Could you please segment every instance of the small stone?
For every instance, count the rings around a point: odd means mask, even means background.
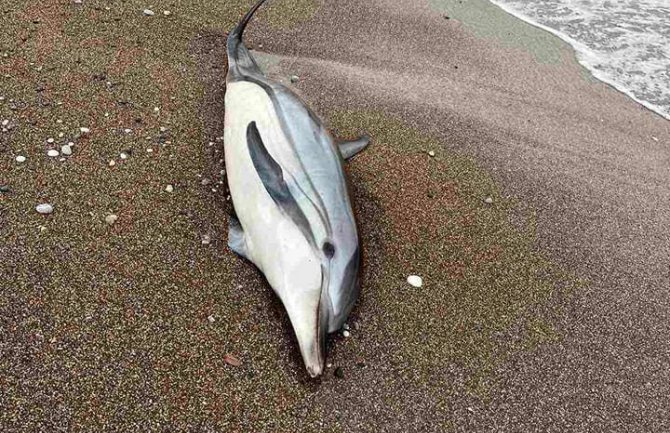
[[[110,214],[105,217],[105,222],[110,225],[112,225],[117,221],[118,217],[118,216],[114,214]]]
[[[352,335],[351,334],[350,331],[346,330],[345,329],[342,333],[343,337],[348,338]]]
[[[295,83],[299,81],[299,77],[297,75],[294,75],[290,76],[290,81],[291,83]]]
[[[167,131],[168,129],[166,127],[162,126],[159,129],[161,133],[162,131],[162,133]]]
[[[202,245],[209,245],[211,241],[211,237],[207,234],[203,234],[201,238],[201,241]]]
[[[412,286],[417,288],[422,287],[423,282],[421,277],[416,275],[411,275],[407,278],[407,282]]]
[[[58,157],[59,155],[59,154],[58,150],[53,149],[49,149],[51,150],[48,150],[47,155],[50,157]]]
[[[90,129],[86,127],[81,127],[80,129],[80,133],[83,135],[85,135],[90,133]]]
[[[54,139],[52,138],[48,138],[47,141],[47,143],[52,144],[54,143]]]
[[[129,156],[125,153],[120,153],[120,155],[119,155],[121,159],[126,160],[128,157]]]
[[[127,135],[128,134],[132,133],[132,129],[129,128],[125,128],[124,131]]]
[[[652,135],[652,139],[656,142],[660,141],[659,140],[657,137],[653,136]]]
[[[61,153],[64,155],[68,156],[72,155],[72,149],[70,145],[68,144],[69,145],[65,145],[61,146]]]
[[[431,157],[435,157],[435,152],[431,150],[431,151],[428,152],[428,155]]]
[[[339,378],[341,379],[344,378],[344,371],[342,367],[337,367],[334,372],[334,375]]]
[[[171,11],[167,10],[164,10],[163,13],[164,16],[169,16],[171,15]]]
[[[156,113],[159,113],[160,112],[160,108],[158,107],[154,107],[153,111]]]
[[[61,131],[58,135],[59,138],[63,138],[64,137],[64,133],[62,132]]]
[[[174,189],[173,185],[169,184],[168,184],[165,189],[166,192],[171,193],[175,190]]]
[[[238,367],[242,365],[241,361],[234,356],[227,353],[224,357],[224,362],[225,362],[229,365],[233,366]]]
[[[206,186],[210,184],[212,182],[209,179],[205,178],[204,177],[201,181],[201,185]]]
[[[148,153],[153,153],[153,149],[151,148],[147,148],[146,151]]]
[[[26,157],[21,155],[18,155],[15,159],[17,163],[22,163],[26,161]]]
[[[144,9],[143,12],[145,16],[154,16],[155,14],[152,10],[148,9]]]
[[[73,0],[74,4],[82,4],[82,1],[84,0]]]
[[[9,124],[9,120],[7,119],[6,119],[2,121],[2,126],[5,127]]]
[[[349,325],[346,323],[345,323],[342,328],[344,329],[342,330],[349,330],[351,329]]]
[[[113,160],[110,160],[108,164],[111,168],[112,167],[116,165],[116,162]]]
[[[484,200],[485,203],[487,204],[491,204],[493,203],[493,199],[490,197],[486,197]]]
[[[332,363],[327,363],[326,366],[326,368],[330,369],[330,367],[331,369],[333,364]]]
[[[11,191],[10,187],[7,185],[0,185],[0,193],[7,193]]]
[[[36,206],[36,211],[41,214],[50,214],[52,213],[54,209],[52,205],[48,203],[44,203]]]
[[[62,119],[57,119],[56,122],[57,124],[61,124],[63,123]]]
[[[208,321],[211,323],[214,323],[215,321],[215,317],[213,315],[209,315],[208,317]]]

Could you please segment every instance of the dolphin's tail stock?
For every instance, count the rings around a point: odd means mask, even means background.
[[[249,73],[262,74],[257,64],[245,46],[242,39],[245,28],[254,14],[261,5],[268,0],[259,0],[244,16],[235,28],[229,34],[227,40],[227,51],[229,66],[228,81],[233,80]]]

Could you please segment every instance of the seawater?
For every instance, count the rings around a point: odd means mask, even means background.
[[[597,78],[609,84],[664,117],[670,120],[670,0],[489,0],[494,4],[525,21],[551,32],[571,44],[576,51],[578,61]]]

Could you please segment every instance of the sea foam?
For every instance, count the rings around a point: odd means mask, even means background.
[[[670,119],[670,0],[489,0],[509,13],[558,36],[573,46],[576,51],[578,61],[597,78],[609,84],[664,117]]]

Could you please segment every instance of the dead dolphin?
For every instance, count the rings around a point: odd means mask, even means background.
[[[226,81],[224,135],[225,157],[229,189],[237,218],[231,217],[228,244],[233,251],[254,263],[263,273],[285,307],[295,332],[308,373],[314,378],[323,372],[326,334],[341,329],[359,293],[358,273],[360,264],[359,241],[342,162],[368,146],[368,137],[337,145],[318,117],[289,88],[266,78],[242,41],[243,31],[254,13],[266,0],[261,0],[252,7],[229,35],[227,40],[228,70]]]

